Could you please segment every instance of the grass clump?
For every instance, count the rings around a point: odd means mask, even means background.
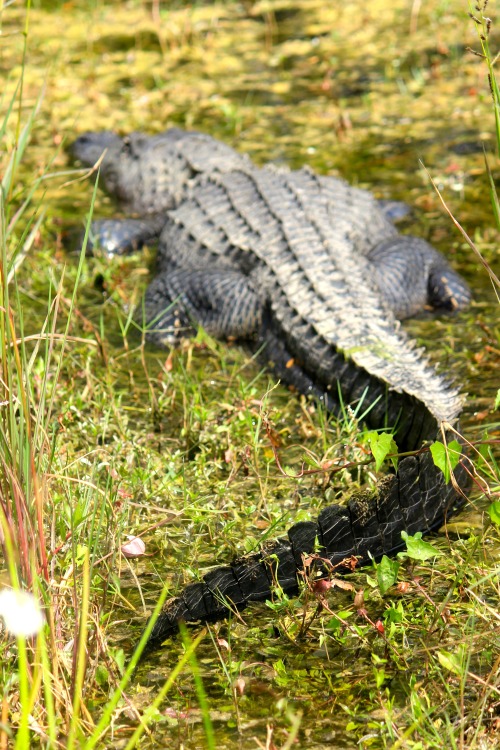
[[[26,119],[23,95],[24,50],[22,72],[0,126],[0,138],[11,147],[3,155],[0,203],[0,534],[5,563],[0,592],[0,612],[5,624],[1,645],[3,678],[0,747],[94,748],[111,731],[113,712],[122,701],[146,639],[167,593],[160,597],[145,635],[125,668],[124,651],[107,647],[106,634],[113,600],[120,595],[117,576],[120,534],[126,518],[116,515],[114,504],[119,491],[104,462],[96,460],[92,451],[69,463],[60,438],[65,428],[61,400],[67,386],[61,377],[68,359],[78,356],[84,361],[88,351],[97,350],[97,341],[72,334],[76,295],[85,260],[86,238],[69,286],[62,271],[57,280],[47,268],[45,309],[38,329],[25,309],[25,292],[22,287],[23,264],[33,251],[44,216],[32,199],[46,175],[40,175],[24,190],[19,188],[19,169],[34,128],[41,98]],[[164,696],[202,638],[202,634],[187,649],[163,689]],[[147,725],[143,721],[126,747],[134,747]],[[108,700],[94,696],[94,685],[107,686]],[[101,720],[95,723],[91,711],[98,704],[101,708]]]

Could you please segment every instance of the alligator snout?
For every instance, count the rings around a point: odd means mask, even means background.
[[[110,150],[114,151],[122,146],[122,139],[111,131],[103,131],[101,132],[86,132],[76,139],[70,146],[70,153],[77,159],[87,166],[92,166],[97,162],[104,152]]]

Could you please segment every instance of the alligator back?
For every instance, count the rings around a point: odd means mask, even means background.
[[[422,439],[434,437],[440,421],[454,423],[461,407],[457,391],[447,386],[403,331],[373,281],[374,274],[369,258],[370,250],[387,239],[394,240],[399,236],[368,192],[354,188],[339,180],[321,179],[308,170],[294,172],[249,166],[226,173],[205,175],[189,189],[187,197],[177,209],[170,211],[160,240],[159,261],[162,273],[170,273],[173,268],[232,267],[248,275],[267,312],[261,340],[269,342],[266,357],[273,362],[273,339],[284,343],[289,360],[308,376],[314,387],[330,402],[338,400],[338,385],[345,403],[355,403],[364,397],[363,410],[379,401],[368,421],[376,426],[393,425],[400,418],[404,422],[399,431],[400,445],[410,449],[420,446]],[[290,365],[288,374],[283,367],[279,375],[293,384],[294,369]]]

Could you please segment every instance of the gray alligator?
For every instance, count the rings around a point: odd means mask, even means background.
[[[156,136],[133,134],[123,139],[112,133],[88,133],[76,141],[72,150],[80,161],[91,166],[103,155],[99,170],[106,189],[118,199],[129,218],[94,222],[93,233],[107,253],[123,252],[159,238],[158,273],[147,290],[140,312],[151,343],[170,346],[202,325],[214,337],[251,340],[283,383],[323,401],[329,410],[338,413],[342,404],[361,405],[365,421],[374,428],[393,427],[400,451],[421,451],[400,461],[396,475],[383,479],[371,497],[359,496],[344,506],[327,506],[315,522],[295,524],[284,539],[268,544],[258,553],[211,572],[168,604],[152,631],[149,646],[154,647],[176,630],[178,621],[214,620],[227,616],[228,608],[242,609],[248,602],[269,598],[275,585],[290,593],[297,593],[305,556],[317,551],[324,562],[317,565],[315,575],[326,575],[328,567],[355,555],[362,563],[401,548],[401,533],[435,530],[464,500],[470,477],[465,458],[455,472],[455,483],[447,484],[422,445],[456,424],[462,404],[458,393],[435,370],[401,328],[400,320],[424,310],[458,311],[471,300],[468,287],[440,253],[423,240],[399,234],[378,202],[368,193],[335,178],[318,176],[308,169],[291,171],[270,166],[258,169],[248,159],[206,135],[173,130]]]

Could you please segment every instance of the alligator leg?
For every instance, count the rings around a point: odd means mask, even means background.
[[[388,220],[395,224],[396,223],[401,221],[409,216],[412,212],[411,206],[401,201],[386,199],[378,199],[377,203],[382,212]]]
[[[313,375],[304,369],[303,364],[292,357],[287,346],[286,337],[277,322],[269,303],[263,304],[248,277],[232,269],[218,268],[203,270],[189,268],[166,271],[155,278],[146,291],[142,307],[137,310],[136,319],[145,329],[148,342],[161,346],[175,345],[184,337],[194,335],[198,326],[203,326],[207,332],[218,338],[254,339],[261,350],[261,358],[284,384],[305,395],[313,396],[322,402],[330,412],[340,416],[339,388],[347,404],[363,399],[363,410],[371,410],[373,420],[377,426],[384,423],[384,415],[390,427],[402,421],[403,406],[394,394],[391,400],[392,411],[388,415],[385,394],[385,385],[373,380],[369,374],[351,363],[340,353],[325,345],[317,370]],[[409,430],[405,422],[397,435],[403,439],[402,429]],[[313,334],[303,337],[304,341],[313,340]],[[321,377],[324,368],[325,380]]]
[[[389,399],[386,385],[319,338],[313,330],[294,329],[294,339],[289,346],[287,333],[283,330],[270,302],[263,302],[249,277],[233,269],[215,267],[206,269],[174,269],[157,276],[147,289],[143,302],[136,315],[136,319],[146,330],[146,337],[149,342],[161,346],[176,345],[181,338],[195,334],[197,326],[203,326],[208,333],[218,338],[254,339],[261,350],[261,357],[283,383],[303,394],[312,396],[324,403],[327,409],[338,416],[342,412],[341,403],[359,406],[367,423],[377,428],[383,425],[396,430],[396,441],[401,450],[412,449],[435,434],[435,418],[425,409],[416,409],[411,396],[405,393],[391,392]],[[296,351],[296,357],[291,356],[290,351]]]
[[[177,344],[180,338],[195,334],[196,326],[202,326],[211,335],[218,338],[248,339],[255,337],[260,327],[262,314],[262,304],[260,298],[249,279],[240,272],[224,268],[193,269],[189,268],[165,272],[156,277],[146,291],[142,306],[138,311],[137,319],[145,324],[147,341],[162,346]]]
[[[398,235],[374,246],[366,256],[373,266],[375,281],[383,297],[397,318],[401,320],[416,315],[424,310],[454,312],[467,306],[471,299],[470,290],[465,282],[447,263],[444,256],[423,240],[415,237]]]
[[[165,222],[165,217],[161,214],[156,214],[140,219],[106,219],[96,220],[91,223],[87,247],[87,251],[90,255],[97,249],[107,256],[123,255],[132,253],[140,249],[145,245],[157,242]],[[83,241],[83,232],[80,237]]]

